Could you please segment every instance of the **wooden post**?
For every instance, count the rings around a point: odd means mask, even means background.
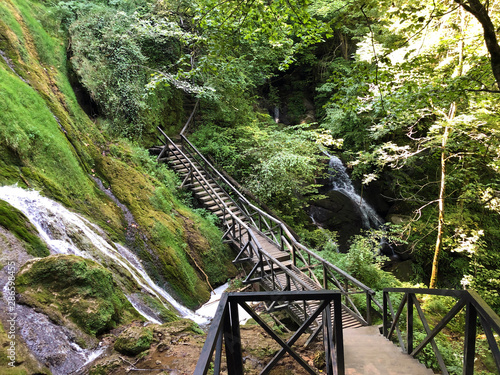
[[[328,280],[327,267],[325,263],[323,262],[322,261],[323,267],[323,287],[324,289],[328,289]]]
[[[325,373],[329,375],[333,374],[333,369],[335,360],[336,359],[332,358],[333,347],[335,339],[334,337],[331,337],[331,317],[330,304],[322,311],[322,320],[323,342],[325,354],[326,369]]]
[[[365,292],[366,296],[366,320],[369,326],[370,325],[372,324],[371,311],[371,300],[372,296],[367,292]]]
[[[383,292],[383,336],[387,338],[388,332],[388,326],[389,322],[388,315],[388,303],[387,301],[389,297],[388,292],[384,291]]]
[[[222,353],[223,333],[222,329],[219,334],[218,334],[216,346],[215,356],[214,367],[214,375],[216,375],[220,374],[221,369]]]
[[[243,374],[243,364],[241,346],[241,342],[239,322],[238,311],[238,303],[234,302],[230,302],[229,309],[224,320],[224,330],[226,354],[227,366],[228,374]]]
[[[283,234],[283,229],[281,225],[280,226],[280,243],[281,251],[285,251],[284,245]]]
[[[340,296],[334,299],[334,324],[335,350],[337,365],[337,375],[345,375],[344,349],[343,331],[342,322],[342,309]]]
[[[474,371],[475,348],[476,338],[476,333],[477,311],[474,305],[468,301],[466,309],[465,327],[464,350],[464,358],[463,375],[473,375]]]
[[[407,354],[409,354],[413,352],[413,319],[413,300],[414,294],[407,293]]]

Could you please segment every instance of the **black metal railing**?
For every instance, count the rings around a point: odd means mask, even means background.
[[[465,309],[465,319],[463,353],[463,375],[470,375],[474,374],[474,368],[477,328],[481,327],[484,332],[498,371],[500,372],[500,351],[495,335],[500,335],[500,318],[476,292],[464,290],[417,289],[389,288],[383,290],[383,335],[390,339],[396,331],[401,348],[411,356],[416,357],[426,346],[430,344],[443,375],[449,373],[446,365],[435,341],[436,335],[443,330],[458,313]],[[428,295],[453,297],[458,300],[445,316],[431,329],[416,295]],[[416,311],[427,336],[419,343],[415,342],[414,312]],[[390,297],[389,293],[403,295],[395,313]],[[406,320],[402,322],[404,312],[406,306]],[[399,329],[400,323],[405,327],[405,332]]]
[[[272,292],[228,293],[223,295],[212,323],[194,373],[196,375],[204,375],[213,370],[213,375],[221,374],[223,352],[225,348],[226,365],[228,375],[238,375],[243,374],[243,359],[238,308],[243,308],[265,331],[272,338],[282,347],[260,373],[267,374],[276,366],[284,354],[289,354],[303,368],[310,374],[315,374],[319,373],[294,351],[292,347],[304,332],[321,316],[326,368],[321,373],[329,374],[344,375],[344,354],[341,309],[341,294],[337,291],[319,291],[295,292]],[[285,342],[253,311],[247,302],[269,302],[312,301],[320,301],[319,307],[310,315],[296,332]]]

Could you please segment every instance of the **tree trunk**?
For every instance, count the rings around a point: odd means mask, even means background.
[[[486,8],[479,0],[453,0],[457,3],[460,4],[463,8],[474,16],[481,24],[483,28],[485,43],[490,54],[492,71],[498,87],[500,88],[500,47],[496,35],[496,31]]]
[[[446,119],[447,123],[444,130],[441,147],[442,150],[441,155],[441,177],[438,203],[438,219],[437,236],[430,280],[429,288],[437,288],[438,265],[439,257],[442,247],[442,243],[444,230],[444,217],[445,209],[444,202],[445,194],[446,164],[447,155],[446,148],[448,139],[451,132],[451,125],[449,122],[454,118],[456,110],[456,104],[454,101],[450,107],[449,113]]]

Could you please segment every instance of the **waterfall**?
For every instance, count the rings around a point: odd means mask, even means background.
[[[360,195],[356,193],[355,189],[345,167],[340,159],[336,156],[328,155],[330,157],[329,166],[329,170],[331,190],[337,191],[348,197],[359,209],[360,214],[362,221],[363,229],[384,229],[384,221],[377,213],[374,208],[369,205]],[[386,255],[394,259],[398,258],[391,243],[384,236],[380,240],[380,251]]]
[[[338,191],[346,196],[359,208],[364,229],[368,229],[373,228],[377,229],[384,224],[384,221],[376,212],[360,195],[356,193],[355,189],[343,163],[338,157],[330,155],[329,167],[330,183],[332,190]]]
[[[105,266],[109,263],[115,263],[128,272],[142,289],[154,296],[163,303],[167,302],[175,308],[182,317],[190,319],[200,324],[208,323],[207,317],[196,314],[179,303],[163,289],[156,285],[146,272],[139,259],[129,250],[119,244],[115,244],[106,239],[103,231],[98,227],[79,215],[70,211],[58,203],[40,195],[36,190],[25,190],[15,186],[1,186],[0,191],[0,199],[4,200],[25,214],[38,231],[40,236],[47,244],[52,254],[72,254],[93,260]],[[132,305],[137,306],[137,301],[131,301]],[[147,320],[152,317],[145,316]]]
[[[124,246],[111,242],[100,228],[81,216],[70,211],[58,203],[40,195],[38,191],[22,189],[16,186],[0,186],[0,199],[5,201],[25,214],[47,245],[51,254],[71,254],[94,260],[109,269],[118,269],[118,276],[132,277],[143,293],[148,293],[160,301],[167,308],[174,307],[182,317],[190,319],[202,325],[207,325],[210,321],[210,317],[205,315],[206,312],[196,313],[179,304],[171,295],[154,283],[145,270],[139,258]],[[85,350],[75,343],[73,335],[66,327],[58,326],[46,316],[27,306],[17,304],[16,309],[17,320],[16,326],[19,333],[32,353],[43,363],[49,366],[52,373],[58,375],[79,372],[105,352],[105,346]],[[156,314],[134,294],[126,296],[136,310],[148,320],[154,323],[161,323],[154,315]],[[0,310],[5,311],[7,293],[3,293],[3,299]],[[0,287],[4,289],[6,280],[0,271]],[[18,264],[20,268],[26,259]]]

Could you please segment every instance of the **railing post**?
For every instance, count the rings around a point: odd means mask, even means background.
[[[224,330],[227,366],[228,374],[243,374],[243,363],[241,347],[240,329],[239,325],[238,308],[238,304],[235,302],[230,302],[228,311],[224,320]]]
[[[281,251],[285,251],[284,245],[283,234],[283,229],[281,225],[280,226],[280,243]]]
[[[388,292],[384,291],[383,292],[383,336],[387,338],[388,332],[388,326],[389,322],[388,315],[388,301],[387,301],[389,297]]]
[[[323,287],[324,289],[328,289],[328,280],[327,267],[325,263],[323,262],[322,261],[323,269]]]
[[[305,266],[308,266],[309,277],[311,277],[312,272],[310,267],[311,265],[311,256],[309,252],[308,255],[308,264]]]
[[[337,362],[337,375],[345,375],[344,349],[343,331],[342,322],[342,312],[341,299],[339,295],[335,296],[333,301],[334,315],[334,326],[335,350]]]
[[[469,298],[466,308],[465,328],[464,349],[464,358],[463,375],[472,375],[474,372],[474,363],[475,353],[476,333],[477,311],[475,306],[471,303]]]
[[[372,324],[371,311],[371,300],[372,296],[367,292],[365,292],[366,296],[366,322],[370,325]]]
[[[214,371],[213,370],[214,375],[219,375],[221,370],[222,353],[223,335],[223,331],[221,330],[217,337],[216,349],[215,350]]]
[[[409,354],[413,352],[413,319],[413,298],[414,294],[410,293],[406,293],[407,295],[407,354]]]

